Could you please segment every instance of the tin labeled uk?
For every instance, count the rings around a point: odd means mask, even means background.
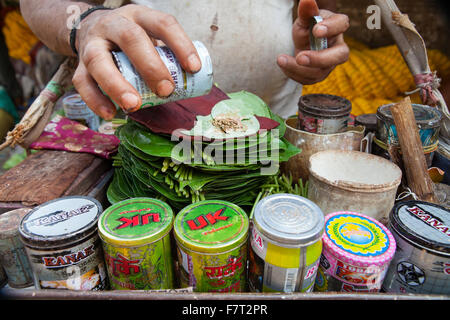
[[[247,245],[249,222],[246,212],[236,205],[226,201],[206,200],[189,205],[179,212],[174,222],[174,233],[177,244],[177,253],[179,268],[179,276],[182,287],[193,287],[194,291],[201,292],[244,292],[246,287],[246,273]]]
[[[107,208],[102,215],[98,223],[99,234],[102,240],[111,288],[116,289],[140,290],[169,289],[173,288],[173,264],[171,254],[170,234],[173,224],[173,213],[168,204],[157,199],[149,198],[132,198],[117,203]]]

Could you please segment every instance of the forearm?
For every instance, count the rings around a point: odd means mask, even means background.
[[[75,5],[79,7],[79,13],[80,13],[86,10],[91,6],[87,1],[83,2],[63,0],[58,1],[50,0],[20,0],[20,6],[23,17],[37,37],[48,47],[56,52],[65,55],[74,55],[71,49],[69,40],[70,36],[70,29],[67,22],[76,17],[76,12],[68,10],[68,6]]]

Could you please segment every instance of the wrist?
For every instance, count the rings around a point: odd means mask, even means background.
[[[82,12],[79,16],[75,21],[70,32],[69,39],[69,43],[72,50],[74,54],[78,56],[78,50],[80,46],[80,33],[82,33],[82,26],[88,25],[90,21],[95,20],[95,17],[102,14],[103,11],[112,9],[107,7],[101,6],[95,6],[89,8]],[[83,28],[84,30],[87,28]]]

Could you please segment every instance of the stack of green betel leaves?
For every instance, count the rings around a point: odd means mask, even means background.
[[[115,173],[107,192],[108,200],[112,203],[135,197],[152,197],[167,201],[173,208],[180,209],[191,203],[206,199],[225,200],[241,206],[252,206],[262,187],[272,177],[279,174],[279,165],[301,151],[283,137],[286,129],[283,119],[271,112],[270,108],[257,96],[245,91],[227,94],[214,86],[211,93],[202,97],[193,98],[144,109],[128,115],[127,122],[116,129],[116,134],[120,140],[118,153],[114,158]]]

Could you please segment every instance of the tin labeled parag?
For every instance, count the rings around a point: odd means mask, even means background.
[[[21,288],[31,286],[33,285],[33,276],[24,245],[20,239],[19,232],[19,226],[23,217],[30,212],[31,208],[19,208],[0,215],[0,258],[1,264],[5,270],[8,278],[8,284],[10,287]]]
[[[82,196],[70,196],[53,200],[36,207],[22,219],[19,229],[20,237],[25,246],[33,274],[35,286],[38,289],[102,290],[107,288],[107,282],[106,269],[104,265],[102,248],[97,229],[97,222],[102,210],[101,204],[93,198]]]
[[[168,98],[161,98],[151,91],[126,55],[122,52],[112,52],[115,62],[125,79],[135,88],[142,98],[142,108],[158,105],[173,101],[205,95],[209,93],[213,84],[213,72],[211,59],[207,49],[201,41],[193,41],[194,46],[197,50],[202,66],[200,70],[194,74],[189,73],[183,70],[174,53],[168,47],[164,46],[154,47],[170,73],[175,84],[174,92]]]
[[[315,291],[362,292],[379,292],[388,267],[394,255],[396,248],[396,242],[390,231],[382,224],[374,219],[359,213],[343,211],[329,214],[325,217],[325,231],[323,237],[324,246],[320,262],[319,272],[316,278]]]
[[[180,280],[182,287],[192,286],[196,292],[245,292],[246,284],[247,244],[249,223],[246,213],[239,207],[226,201],[206,200],[189,205],[180,211],[176,217],[174,225],[174,233],[177,244],[177,254],[179,266]]]
[[[262,199],[255,207],[251,230],[251,250],[249,250],[249,267],[248,274],[250,291],[255,292],[310,292],[313,288],[322,249],[322,243],[321,238],[324,226],[324,216],[319,207],[307,199],[296,195],[288,194],[275,194]]]
[[[435,204],[419,201],[404,201],[396,204],[390,214],[389,227],[395,238],[399,249],[396,253],[385,278],[382,288],[384,292],[399,293],[428,294],[450,294],[450,212],[443,207]]]
[[[103,243],[104,253],[112,289],[137,289],[141,290],[162,289],[173,289],[173,266],[170,243],[170,232],[172,228],[174,219],[172,209],[164,202],[151,198],[132,198],[117,203],[107,208],[102,215],[98,223],[99,233]]]

